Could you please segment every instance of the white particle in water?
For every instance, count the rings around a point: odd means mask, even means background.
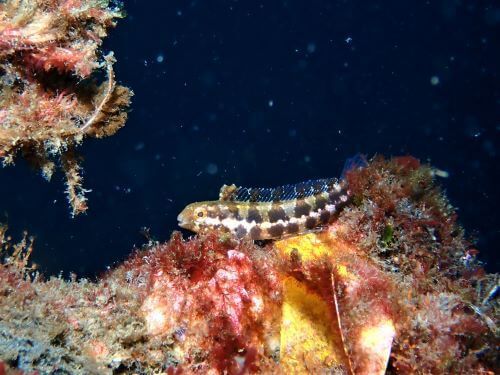
[[[215,175],[218,171],[218,167],[217,165],[213,163],[209,163],[206,167],[206,172],[211,175]]]
[[[164,60],[164,56],[161,54],[160,54],[156,57],[156,61],[159,63],[162,63]]]
[[[440,80],[438,76],[432,76],[430,80],[431,85],[435,86],[439,84],[440,82]]]

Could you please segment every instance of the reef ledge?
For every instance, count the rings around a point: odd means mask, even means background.
[[[389,159],[375,157],[366,167],[350,171],[345,175],[355,199],[340,214],[337,221],[322,231],[260,244],[238,240],[225,233],[211,231],[186,239],[177,231],[166,244],[151,242],[95,282],[82,279],[44,278],[29,267],[30,239],[15,245],[8,240],[4,226],[0,231],[0,243],[3,259],[0,269],[0,374],[39,373],[77,374],[162,373],[323,373],[356,374],[461,373],[493,374],[498,360],[498,275],[486,273],[476,259],[478,252],[457,223],[456,212],[435,182],[433,169],[410,156]]]

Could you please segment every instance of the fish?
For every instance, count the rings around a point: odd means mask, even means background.
[[[225,185],[221,187],[218,200],[191,203],[185,207],[177,217],[179,226],[194,232],[201,232],[211,229],[219,229],[231,233],[239,239],[264,240],[272,240],[301,234],[320,229],[335,221],[339,214],[351,201],[351,196],[345,179],[325,178],[270,188],[247,188],[234,185]]]

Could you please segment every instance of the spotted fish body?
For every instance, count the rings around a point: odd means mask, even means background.
[[[333,178],[308,181],[292,185],[287,185],[275,188],[246,188],[225,185],[221,188],[219,200],[191,203],[178,216],[179,226],[198,232],[211,228],[217,228],[229,231],[239,238],[248,238],[254,240],[275,239],[307,232],[325,226],[335,220],[341,210],[349,203],[350,197],[345,180],[338,180]]]

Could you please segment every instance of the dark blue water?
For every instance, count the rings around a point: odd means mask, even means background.
[[[188,202],[216,198],[221,184],[228,183],[255,186],[270,186],[339,175],[346,158],[356,154],[413,155],[451,173],[449,178],[441,181],[452,203],[459,208],[459,217],[469,236],[475,239],[489,270],[498,270],[498,245],[500,237],[498,148],[500,144],[500,107],[499,50],[500,6],[496,1],[416,1],[282,1],[264,2],[242,1],[125,1],[128,17],[122,20],[106,42],[105,49],[114,51],[118,61],[115,67],[119,81],[135,90],[132,108],[127,126],[109,139],[86,141],[80,150],[85,156],[85,186],[92,189],[88,214],[71,220],[60,173],[48,184],[20,160],[15,167],[0,169],[0,211],[6,213],[13,235],[26,229],[37,238],[34,259],[47,274],[74,271],[83,276],[93,276],[125,258],[134,247],[146,242],[140,228],[147,227],[154,238],[165,241],[176,227],[176,215]]]

